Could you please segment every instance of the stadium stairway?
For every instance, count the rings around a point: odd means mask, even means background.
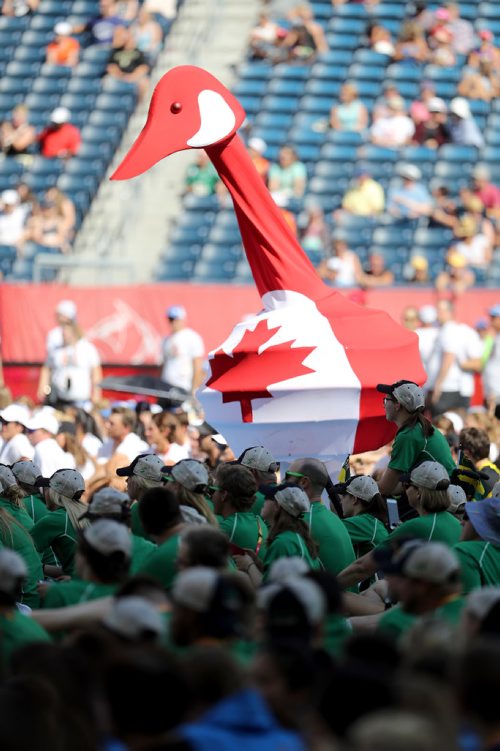
[[[143,175],[130,181],[116,182],[104,180],[76,240],[74,253],[79,262],[77,267],[64,272],[65,279],[74,284],[149,281],[161,250],[168,242],[169,229],[182,211],[181,193],[184,181],[179,179],[193,158],[192,152],[183,152],[172,156]],[[235,67],[245,56],[249,31],[255,23],[259,7],[259,0],[186,0],[168,37],[165,48],[153,70],[151,90],[162,75],[175,65],[194,64],[207,69],[229,86],[233,83]],[[132,144],[142,127],[146,118],[150,95],[133,115],[108,173],[112,173]],[[103,271],[101,280],[96,276],[95,269],[99,259],[114,263],[122,261],[125,276]]]

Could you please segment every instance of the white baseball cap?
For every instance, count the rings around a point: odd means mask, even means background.
[[[238,463],[248,468],[266,472],[277,472],[279,468],[279,464],[269,450],[262,446],[258,446],[245,449],[237,460]]]
[[[418,181],[422,179],[422,174],[419,168],[414,165],[410,164],[403,164],[397,168],[397,174],[402,178],[414,181]]]
[[[305,560],[297,556],[293,556],[291,557],[283,557],[278,559],[272,563],[269,572],[269,582],[279,583],[281,582],[285,582],[289,579],[294,579],[306,575],[310,569]]]
[[[278,505],[294,518],[299,518],[310,510],[310,502],[305,492],[300,488],[296,486],[283,488],[275,493],[274,498]]]
[[[175,481],[187,489],[194,492],[204,492],[208,484],[209,478],[208,471],[204,464],[194,459],[184,459],[169,467],[163,467],[163,478],[168,482]]]
[[[449,111],[453,114],[462,119],[467,119],[471,117],[471,113],[469,104],[466,98],[460,97],[455,97],[450,103],[449,107]]]
[[[71,34],[72,30],[72,26],[69,22],[65,21],[59,21],[54,27],[54,31],[56,35],[63,36],[67,36]]]
[[[77,470],[71,469],[59,469],[49,478],[40,478],[39,483],[41,487],[48,487],[66,498],[78,501],[85,489],[85,483],[83,477]]]
[[[410,551],[401,562],[400,573],[404,576],[412,579],[416,579],[436,584],[445,584],[452,576],[460,571],[460,563],[455,553],[447,545],[437,542],[429,542],[420,546],[414,547]],[[397,554],[395,560],[397,566]]]
[[[56,124],[63,124],[68,122],[71,118],[71,114],[70,110],[66,107],[57,107],[50,113],[50,121]]]
[[[127,528],[121,523],[108,519],[99,519],[83,530],[83,537],[88,544],[98,552],[105,556],[109,556],[117,552],[123,553],[126,557],[130,558],[132,547],[132,538]]]
[[[262,155],[266,151],[267,145],[263,138],[257,137],[251,137],[248,142],[248,146],[255,151]]]
[[[147,480],[162,482],[162,471],[164,467],[164,462],[157,454],[144,454],[136,457],[131,464],[126,467],[120,468],[115,471],[118,476],[127,477],[134,476],[141,477]]]
[[[28,574],[28,570],[26,564],[21,556],[12,550],[7,548],[2,548],[0,551],[0,591],[6,594],[16,594],[16,591],[19,587],[20,581],[24,580]]]
[[[29,420],[30,415],[28,409],[21,405],[13,403],[9,405],[0,412],[0,419],[5,422],[15,422],[25,426]]]
[[[455,512],[468,501],[464,490],[461,486],[450,484],[447,490],[447,494],[450,501],[449,511],[453,513]]]
[[[77,307],[75,303],[71,300],[61,300],[56,307],[56,313],[57,313],[71,320],[75,320],[77,317]]]
[[[327,606],[325,596],[322,589],[315,581],[302,577],[294,579],[287,579],[286,581],[273,583],[261,590],[257,596],[257,600],[260,607],[267,609],[276,596],[288,590],[300,604],[309,622],[314,625],[321,623],[326,615]]]
[[[425,324],[434,324],[437,320],[437,311],[435,306],[429,304],[421,307],[418,312],[421,322]]]
[[[49,410],[41,409],[29,420],[27,422],[25,426],[28,431],[43,430],[54,435],[58,434],[59,426],[59,422],[55,416]]]
[[[147,637],[158,641],[166,629],[161,615],[149,601],[142,597],[134,596],[127,596],[117,599],[114,603],[112,609],[103,619],[103,624],[114,633],[126,639],[133,641]]]
[[[375,495],[380,492],[377,484],[371,476],[354,476],[346,485],[345,492],[355,497],[367,502],[371,501]]]
[[[1,194],[1,202],[6,205],[15,205],[19,204],[20,200],[20,196],[16,190],[8,189],[10,190],[4,190]]]
[[[18,482],[34,486],[37,480],[41,475],[41,468],[37,464],[30,460],[21,460],[14,463],[11,467],[12,471]]]
[[[416,467],[408,474],[401,475],[400,480],[403,483],[408,482],[418,487],[433,490],[447,490],[450,484],[449,476],[444,466],[437,462],[426,461]]]
[[[180,320],[184,319],[188,316],[184,307],[180,305],[172,305],[167,309],[165,314],[168,319],[175,320]]]

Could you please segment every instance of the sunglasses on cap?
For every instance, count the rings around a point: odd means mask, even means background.
[[[209,496],[207,497],[212,498],[217,491],[219,491],[223,490],[220,486],[216,485],[208,485],[204,495]]]
[[[290,471],[286,471],[285,474],[285,481],[289,478],[295,478],[299,479],[302,478],[306,478],[307,480],[307,476],[304,474],[297,472]]]

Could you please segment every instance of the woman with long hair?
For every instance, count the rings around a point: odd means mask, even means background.
[[[95,474],[97,466],[96,463],[79,441],[76,435],[76,427],[74,423],[68,422],[62,422],[56,437],[56,441],[63,450],[74,457],[75,466],[85,480],[89,480]]]
[[[39,607],[39,596],[37,588],[38,583],[43,577],[42,563],[39,555],[36,550],[29,532],[4,508],[0,507],[0,547],[5,547],[15,551],[21,556],[26,564],[28,573],[23,586],[21,602],[33,608]]]
[[[304,560],[311,569],[321,569],[322,565],[318,555],[318,547],[311,537],[308,527],[303,517],[310,510],[310,503],[305,492],[296,486],[278,486],[272,497],[267,499],[262,510],[262,516],[269,525],[269,534],[266,541],[263,569],[263,582],[267,581],[272,563],[282,557],[298,557]]]
[[[206,521],[218,527],[216,518],[205,495],[209,480],[208,471],[204,464],[194,459],[185,459],[178,462],[172,467],[168,469],[168,473],[164,476],[169,485],[170,489],[174,492],[180,506],[186,506],[191,507],[208,520]]]
[[[19,487],[15,476],[10,468],[5,465],[0,465],[0,508],[6,509],[16,520],[20,524],[30,533],[34,523],[33,520],[26,510],[23,502],[24,498],[24,491]]]
[[[51,513],[45,516],[36,523],[30,533],[37,549],[41,554],[51,546],[60,563],[63,573],[70,576],[74,575],[75,554],[77,545],[77,532],[87,527],[90,521],[81,518],[88,509],[80,500],[85,488],[85,484],[82,476],[78,471],[71,469],[62,469],[57,471],[49,478],[39,478],[40,485],[45,488],[44,492],[48,509]]]
[[[387,506],[386,502],[380,493],[376,482],[372,477],[359,475],[351,478],[340,492],[343,520],[353,544],[357,558],[367,553],[380,544],[384,542],[388,535],[388,529]]]
[[[41,518],[49,513],[37,482],[42,473],[40,467],[30,460],[21,460],[14,463],[11,467],[12,472],[19,488],[23,491],[23,504],[26,511],[35,524]]]
[[[177,443],[175,437],[180,424],[179,420],[176,415],[168,411],[162,411],[161,413],[153,414],[150,422],[145,429],[145,438],[152,449],[163,461],[165,465],[171,466],[177,462],[188,457],[186,449]]]

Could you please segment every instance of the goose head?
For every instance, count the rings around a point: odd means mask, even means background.
[[[232,137],[245,119],[245,112],[237,100],[216,78],[206,71],[194,66],[179,66],[169,71],[160,79],[153,93],[146,124],[128,153],[110,178],[116,180],[128,179],[143,173],[159,161],[173,153],[192,148],[204,148],[218,144]]]

